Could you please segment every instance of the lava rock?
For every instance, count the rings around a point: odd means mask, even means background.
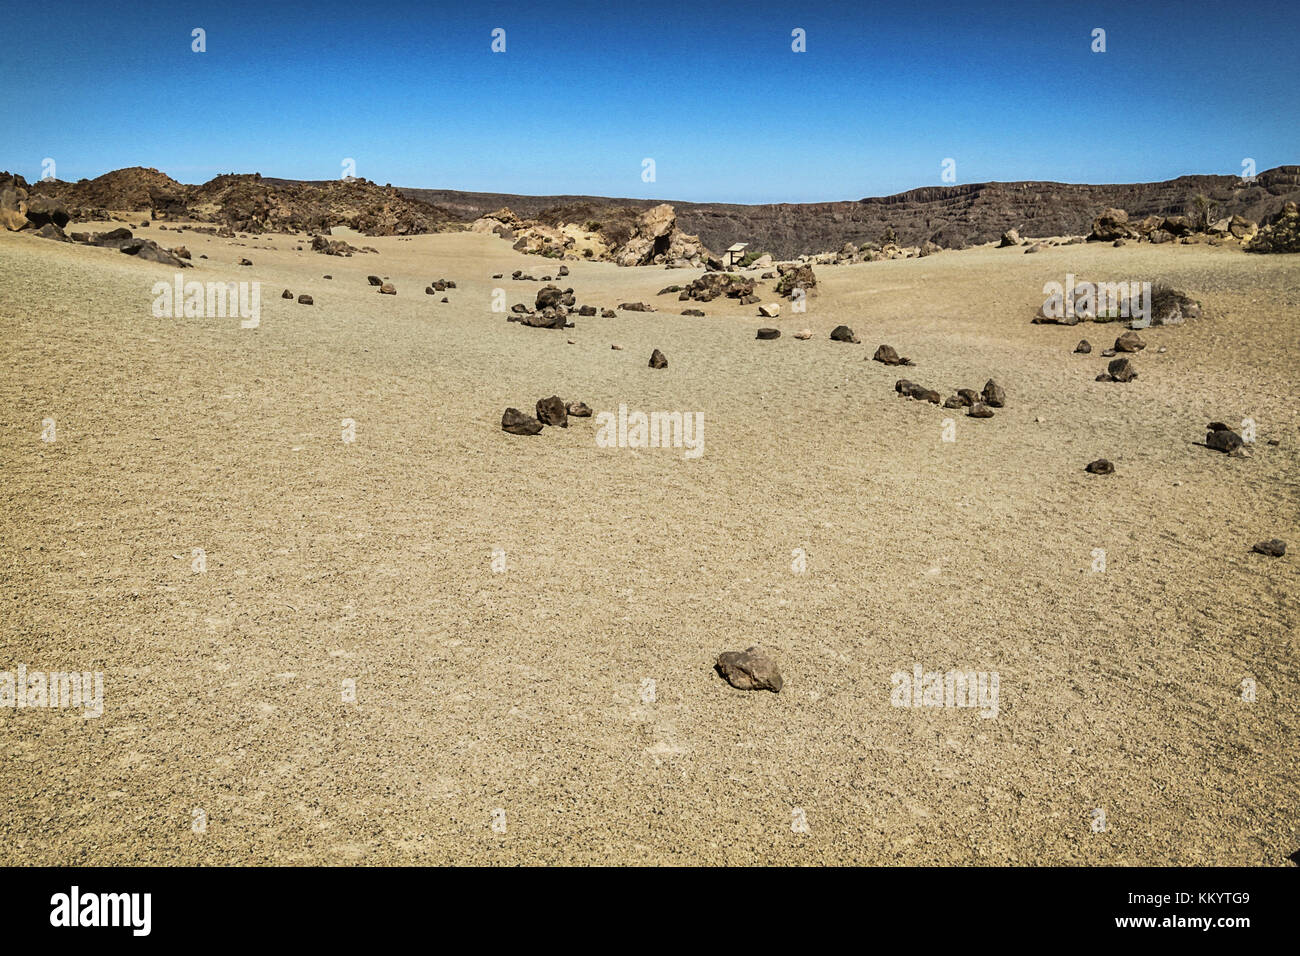
[[[662,369],[668,367],[668,361],[662,352],[657,348],[653,350],[648,364],[650,368],[657,369]]]
[[[768,690],[778,694],[783,686],[783,680],[776,662],[767,652],[756,646],[752,646],[744,651],[728,651],[720,654],[715,664],[715,671],[733,687],[742,690]]]
[[[1108,459],[1098,459],[1089,463],[1085,469],[1088,473],[1100,475],[1109,475],[1114,473],[1114,466]]]
[[[830,335],[831,340],[856,344],[860,341],[851,328],[845,325],[840,325],[833,330]]]
[[[1272,557],[1280,557],[1284,555],[1286,550],[1286,543],[1280,539],[1270,539],[1270,540],[1258,542],[1253,547],[1251,551]]]
[[[566,404],[559,397],[554,395],[548,398],[539,399],[536,404],[536,417],[542,424],[551,426],[568,427]]]
[[[504,411],[501,426],[504,431],[512,434],[525,436],[538,434],[544,426],[538,420],[521,412],[517,408],[510,407]]]

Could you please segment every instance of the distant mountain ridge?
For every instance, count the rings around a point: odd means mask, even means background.
[[[1013,227],[1025,236],[1087,235],[1093,219],[1106,207],[1124,208],[1132,217],[1196,215],[1195,198],[1201,194],[1214,204],[1213,217],[1239,215],[1257,222],[1277,213],[1286,201],[1300,199],[1300,164],[1269,169],[1248,183],[1235,176],[1192,175],[1158,183],[1097,185],[1038,182],[983,183],[921,187],[891,196],[821,203],[748,205],[574,196],[536,197],[446,190],[402,189],[403,194],[436,204],[466,218],[477,218],[505,205],[521,216],[579,221],[584,217],[599,219],[600,210],[618,206],[645,208],[667,201],[675,207],[679,228],[698,235],[707,247],[718,252],[737,242],[748,242],[752,250],[770,252],[779,258],[837,250],[847,242],[880,241],[891,228],[901,246],[919,245],[929,240],[949,249],[996,240]]]
[[[373,235],[407,235],[455,228],[507,206],[520,217],[555,223],[607,219],[613,210],[645,210],[666,201],[675,208],[679,229],[697,235],[707,248],[718,252],[739,241],[780,258],[838,250],[846,243],[880,242],[890,231],[901,246],[917,246],[929,240],[949,249],[996,240],[1010,228],[1025,236],[1086,235],[1094,218],[1106,207],[1123,208],[1131,217],[1197,215],[1197,196],[1208,199],[1213,217],[1241,216],[1260,222],[1276,214],[1287,201],[1300,201],[1300,164],[1267,169],[1249,182],[1234,176],[1192,175],[1157,183],[1097,185],[1044,182],[997,182],[921,187],[891,196],[819,203],[750,205],[568,195],[538,196],[382,186],[366,180],[302,181],[263,177],[258,174],[226,174],[201,185],[183,185],[157,170],[133,167],[75,183],[47,180],[30,184],[31,194],[52,196],[77,211],[152,211],[164,218],[193,218],[244,231],[298,230],[321,232],[342,224]]]

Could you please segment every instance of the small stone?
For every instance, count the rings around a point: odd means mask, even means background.
[[[1280,557],[1284,555],[1286,550],[1286,543],[1280,539],[1270,539],[1270,540],[1258,542],[1253,547],[1251,551],[1273,557]]]
[[[379,293],[387,295],[396,295],[397,291],[391,283],[383,283],[379,288]]]
[[[1092,350],[1090,343],[1086,339],[1080,341],[1074,350],[1074,353],[1079,354],[1090,354]]]
[[[1001,408],[1005,406],[1005,390],[993,380],[991,378],[984,387],[982,394],[983,400],[983,404],[993,408]]]
[[[294,298],[293,294],[290,290],[286,289],[282,291],[282,299],[290,299]]]
[[[1108,459],[1098,459],[1089,463],[1085,469],[1088,473],[1100,475],[1109,475],[1114,473],[1114,466]]]
[[[1112,360],[1108,365],[1107,372],[1111,377],[1113,381],[1120,382],[1128,382],[1137,377],[1137,373],[1130,360],[1126,358],[1120,357]]]
[[[760,340],[770,340],[779,338],[781,334],[780,330],[773,328],[761,328],[757,330],[756,338]]]
[[[831,340],[855,344],[859,343],[859,339],[854,333],[852,329],[845,325],[840,325],[833,330],[830,335]]]
[[[994,417],[994,411],[983,403],[977,403],[971,406],[967,416],[974,418],[985,419]]]
[[[297,300],[298,304],[313,305],[314,301],[311,295],[307,294],[300,294]]]
[[[586,404],[579,401],[569,402],[566,406],[567,414],[572,417],[590,417],[593,413],[591,408]]]
[[[662,369],[668,367],[668,361],[662,352],[657,348],[653,350],[648,363],[649,367],[655,369]]]

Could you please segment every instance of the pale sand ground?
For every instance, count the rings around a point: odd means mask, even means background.
[[[571,264],[579,301],[605,306],[639,298],[671,311],[578,319],[574,331],[526,329],[488,311],[493,287],[529,303],[539,284],[489,280],[494,271],[550,274],[555,265],[478,234],[366,240],[382,252],[345,259],[295,252],[290,238],[236,244],[184,233],[197,265],[184,278],[263,281],[263,324],[252,332],[230,319],[154,320],[150,285],[174,272],[108,251],[0,235],[0,316],[3,320],[0,669],[103,669],[107,682],[104,716],[0,710],[0,863],[846,863],[1282,864],[1299,846],[1296,559],[1249,554],[1253,542],[1276,535],[1298,549],[1300,257],[1250,257],[1228,247],[1071,246],[1032,255],[988,249],[817,271],[824,289],[804,316],[782,315],[782,340],[754,342],[755,309],[714,301],[694,320],[658,288],[698,273]],[[1133,384],[1094,383],[1117,326],[1031,327],[1043,282],[1069,272],[1097,279],[1164,278],[1204,299],[1208,316],[1192,326],[1148,331]],[[555,393],[594,407],[703,411],[705,454],[597,449],[593,419],[524,439],[499,431],[501,411]],[[1000,715],[890,707],[891,673],[914,665],[999,672]],[[866,360],[885,341],[919,363],[902,374],[945,392],[998,378],[1010,401],[990,422],[956,417],[956,442],[940,441],[946,410],[894,397],[896,371]],[[710,669],[716,653],[760,642],[776,651],[787,681],[781,695],[732,691]],[[1259,422],[1254,458],[1231,459],[1197,446],[1208,420]],[[437,276],[458,281],[447,305],[422,291]],[[1089,477],[1082,466],[1100,455],[1116,461],[1115,477]],[[377,296],[364,275],[392,276],[400,295]],[[855,327],[862,346],[827,341],[838,322]],[[278,299],[282,287],[316,296],[314,308]],[[190,573],[193,547],[207,549],[208,573]],[[667,352],[668,370],[646,368],[652,347]],[[491,573],[492,548],[506,550],[508,572]],[[1239,700],[1245,677],[1259,682],[1255,704]],[[56,443],[39,440],[44,417],[57,420]],[[794,548],[807,550],[807,574],[791,572]],[[341,442],[341,419],[356,420],[356,443]],[[358,703],[342,703],[344,680],[356,680]],[[210,820],[203,836],[190,828],[195,807]],[[507,833],[492,832],[493,809],[506,810]],[[1094,343],[1091,357],[1070,354],[1081,335]],[[644,678],[656,681],[656,702],[640,702]],[[1096,807],[1106,810],[1106,832],[1089,829]],[[1106,549],[1107,571],[1092,572],[1095,548]]]

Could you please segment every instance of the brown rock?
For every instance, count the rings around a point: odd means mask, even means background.
[[[1114,466],[1108,459],[1098,459],[1089,463],[1085,469],[1088,473],[1100,475],[1109,475],[1114,473]]]
[[[767,652],[754,645],[744,651],[728,651],[719,655],[715,664],[715,669],[732,687],[742,690],[769,690],[778,694],[783,686],[783,680],[776,662]]]
[[[297,300],[299,304],[313,305],[314,301],[311,295],[307,294],[300,294]]]
[[[655,369],[662,369],[668,367],[668,361],[662,352],[656,348],[652,352],[649,362],[649,367]]]
[[[567,427],[567,408],[562,399],[554,395],[548,398],[539,399],[536,404],[536,418],[544,425],[563,427]]]
[[[501,426],[504,431],[512,434],[525,436],[538,434],[543,428],[542,423],[530,416],[525,415],[516,408],[510,407],[504,411]]]
[[[1126,331],[1115,340],[1114,349],[1117,352],[1123,352],[1134,353],[1140,351],[1146,347],[1146,344],[1135,331]]]
[[[1269,539],[1269,540],[1258,542],[1253,547],[1251,551],[1273,557],[1280,557],[1284,555],[1286,550],[1286,543],[1280,539]]]
[[[840,325],[833,330],[830,335],[831,340],[856,344],[860,341],[851,328],[845,325]]]

